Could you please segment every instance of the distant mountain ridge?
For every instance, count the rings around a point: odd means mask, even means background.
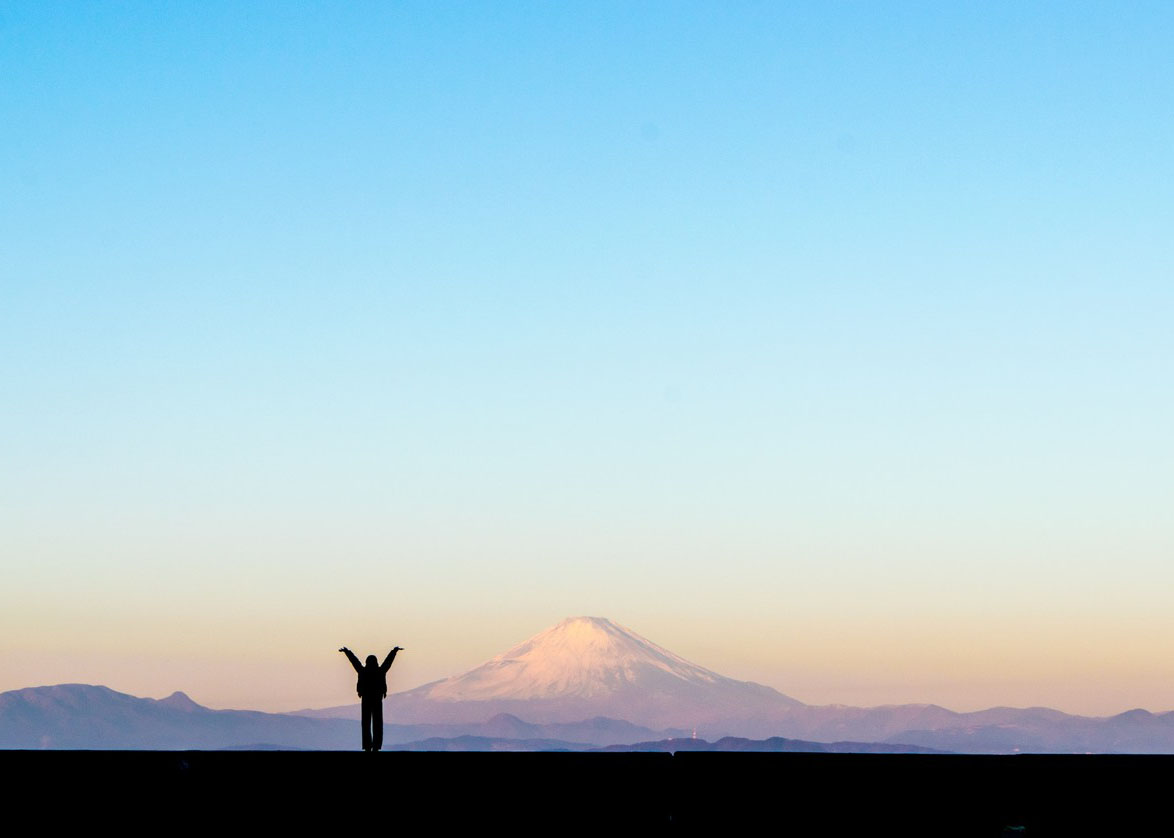
[[[218,749],[244,745],[329,749],[352,747],[357,737],[352,725],[340,720],[316,719],[254,711],[214,710],[201,706],[180,691],[160,700],[131,696],[99,685],[65,684],[0,693],[0,749]]]
[[[635,743],[631,745],[616,745],[595,749],[604,752],[726,752],[815,753],[936,754],[949,753],[937,749],[898,743],[845,742],[824,743],[779,737],[757,740],[738,737],[724,737],[714,742],[710,742],[703,739],[681,738]]]
[[[444,750],[572,749],[682,741],[690,733],[712,741],[794,741],[977,753],[1051,752],[1174,753],[1174,712],[1154,713],[1139,709],[1104,718],[1073,716],[1048,708],[997,708],[961,714],[933,704],[863,707],[805,705],[766,686],[727,678],[690,662],[604,618],[582,617],[565,620],[467,673],[389,696],[385,711],[385,746]],[[133,697],[101,686],[67,684],[0,692],[0,748],[157,749],[285,748],[354,750],[358,744],[357,705],[281,714],[204,708],[181,692],[159,700]]]
[[[355,750],[359,743],[359,727],[356,720],[236,710],[215,710],[202,706],[180,691],[162,699],[141,698],[96,685],[66,684],[0,692],[0,749],[162,750],[277,749],[327,750]],[[620,720],[598,717],[570,723],[535,725],[504,713],[478,723],[407,725],[393,723],[385,725],[385,748],[392,749],[426,740],[438,742],[471,737],[488,741],[548,743],[542,747],[576,750],[610,744],[636,742],[658,736],[680,736],[686,731],[674,729],[657,731]],[[535,749],[514,744],[507,749],[518,750]]]

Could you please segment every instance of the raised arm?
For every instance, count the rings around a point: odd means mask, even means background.
[[[381,665],[381,670],[385,673],[389,670],[397,654],[401,649],[401,647],[395,646],[389,653]]]
[[[362,673],[362,665],[354,654],[347,647],[343,647],[338,650],[344,653],[357,673]]]

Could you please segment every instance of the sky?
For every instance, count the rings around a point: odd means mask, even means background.
[[[181,689],[208,706],[287,710],[353,701],[353,678],[337,647],[381,654],[398,643],[392,690],[460,673],[569,615],[605,615],[700,665],[818,704],[933,702],[960,710],[1042,704],[1081,714],[1174,709],[1174,71],[1174,6],[1166,2],[593,3],[0,3],[0,690],[81,681],[157,698]]]

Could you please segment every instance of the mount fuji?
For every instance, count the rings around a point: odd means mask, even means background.
[[[765,686],[728,678],[690,662],[605,618],[581,617],[566,620],[464,674],[389,696],[385,743],[407,749],[448,750],[534,750],[629,745],[642,750],[697,749],[679,738],[693,732],[710,741],[731,735],[742,740],[712,746],[723,750],[792,750],[815,742],[848,744],[852,750],[934,749],[972,753],[1045,752],[1174,753],[1174,712],[1154,713],[1138,709],[1107,717],[1072,716],[1050,708],[996,708],[960,713],[930,704],[859,707],[804,704]],[[358,705],[277,714],[205,708],[179,692],[160,700],[139,698],[96,685],[66,684],[0,692],[0,749],[61,748],[104,749],[271,748],[350,749],[355,746]]]
[[[739,730],[747,722],[775,718],[801,703],[767,686],[728,678],[690,662],[604,617],[571,617],[465,673],[391,696],[389,709],[400,723],[481,721],[498,713],[510,713],[538,723],[571,722],[593,717],[605,716],[655,728],[693,726]]]
[[[694,729],[702,738],[736,737],[891,743],[973,753],[1094,751],[1099,752],[1174,753],[1174,712],[1155,714],[1137,710],[1110,717],[1075,717],[1050,708],[1001,708],[959,713],[930,703],[864,707],[805,704],[766,686],[728,678],[688,661],[607,618],[577,617],[565,620],[465,673],[390,696],[385,713],[398,724],[483,725],[501,713],[533,725],[592,725],[601,732],[623,722],[654,729]],[[318,718],[357,717],[358,705],[303,712]],[[622,730],[612,738],[627,738]]]

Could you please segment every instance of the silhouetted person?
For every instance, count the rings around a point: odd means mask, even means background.
[[[396,646],[389,653],[381,665],[374,655],[368,655],[364,666],[346,646],[338,650],[344,653],[358,674],[356,690],[361,700],[362,746],[364,751],[377,751],[381,749],[383,736],[382,701],[387,695],[386,675],[401,647]]]

